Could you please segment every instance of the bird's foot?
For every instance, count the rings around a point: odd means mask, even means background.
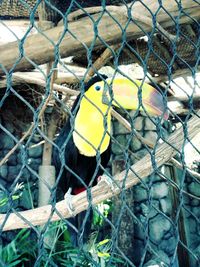
[[[100,185],[102,183],[106,183],[108,185],[114,195],[114,192],[115,186],[113,180],[110,176],[104,174],[104,175],[98,177],[97,180],[98,185]]]
[[[72,188],[69,188],[67,192],[65,193],[64,198],[66,200],[67,204],[67,208],[71,216],[71,217],[75,217],[74,210],[75,210],[73,206],[72,205],[72,201],[73,195],[71,194],[72,190]]]

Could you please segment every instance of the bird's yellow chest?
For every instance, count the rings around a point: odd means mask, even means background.
[[[81,106],[75,118],[73,136],[73,140],[80,153],[84,155],[89,157],[96,156],[98,149],[101,155],[108,147],[110,142],[111,117],[110,111],[105,115],[101,110],[100,112],[97,108],[90,104],[86,106]]]

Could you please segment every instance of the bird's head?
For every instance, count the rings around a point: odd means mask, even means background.
[[[97,80],[93,80],[90,84],[87,85],[87,89],[84,96],[97,106],[102,109],[102,107],[114,106],[123,108],[129,110],[144,110],[148,115],[153,116],[161,116],[165,119],[169,118],[163,98],[162,94],[152,86],[146,83],[142,83],[142,81],[135,80],[131,81],[130,79],[123,77],[117,77],[113,79],[103,76],[103,80],[99,78],[93,78]]]

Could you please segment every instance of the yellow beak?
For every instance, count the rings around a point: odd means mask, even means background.
[[[115,106],[120,107],[127,109],[134,110],[144,110],[148,114],[152,116],[163,116],[163,118],[167,120],[168,116],[168,112],[167,112],[165,103],[164,102],[162,94],[155,89],[155,88],[148,84],[137,80],[132,81],[127,78],[121,77],[123,78],[108,79],[106,80],[107,84],[104,85],[103,103],[108,105],[109,103]]]

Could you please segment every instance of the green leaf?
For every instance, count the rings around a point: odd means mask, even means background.
[[[106,258],[110,257],[110,254],[106,252],[98,252],[97,254],[100,258],[104,257],[102,258]]]
[[[105,240],[101,241],[98,243],[98,247],[108,243],[110,240],[111,239],[103,239]]]

